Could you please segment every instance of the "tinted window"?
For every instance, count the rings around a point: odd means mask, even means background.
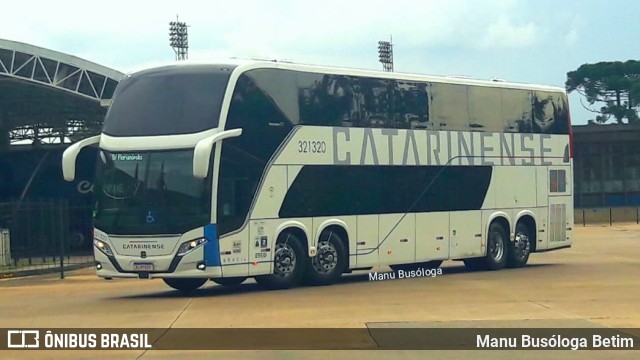
[[[483,202],[490,182],[492,170],[490,166],[450,166],[445,168],[440,166],[419,167],[403,166],[305,166],[294,181],[287,194],[279,213],[279,217],[300,217],[350,215],[440,211],[475,210],[480,208]]]
[[[457,131],[465,131],[470,129],[470,123],[469,113],[472,103],[468,107],[467,95],[467,91],[475,90],[463,85],[455,85],[449,84],[433,83],[431,86],[431,97],[432,107],[431,122],[428,128],[433,129]],[[479,121],[476,117],[479,115],[478,110],[472,111],[472,128],[478,128],[484,130],[482,125],[478,125]]]
[[[231,139],[223,142],[222,151],[222,159],[219,178],[217,205],[217,221],[219,234],[222,235],[238,229],[242,226],[246,218],[264,168],[264,162],[259,160],[238,148],[236,143]]]
[[[193,150],[176,150],[170,151],[127,153],[113,153],[102,150],[99,156],[95,195],[97,200],[95,215],[95,227],[109,233],[123,235],[179,234],[210,222],[211,186],[210,178],[204,179],[193,178]]]
[[[501,89],[502,108],[501,117],[502,121],[500,125],[501,131],[508,132],[513,132],[530,133],[533,131],[532,124],[532,103],[531,99],[532,95],[532,91],[513,89]]]
[[[403,80],[291,71],[276,69],[251,70],[246,74],[261,91],[266,94],[290,125],[305,125],[415,129],[430,129],[456,131],[479,131],[568,134],[568,114],[566,102],[562,94],[484,86],[476,86],[441,83],[432,83]]]
[[[276,100],[278,88],[277,84],[272,84],[271,88],[262,87],[260,82],[254,79],[252,71],[239,77],[233,94],[226,125],[226,129],[234,129],[239,128],[243,129],[242,136],[233,139],[233,143],[237,148],[258,159],[265,164],[270,158],[292,128],[292,121],[287,116],[285,111]],[[258,70],[258,75],[265,70]]]
[[[107,135],[120,136],[141,136],[181,134],[194,133],[217,127],[223,95],[226,89],[230,71],[207,66],[193,66],[189,67],[167,67],[141,72],[121,81],[114,95],[113,102],[105,118],[104,131]]]
[[[497,88],[474,86],[468,86],[468,101],[469,121],[473,129],[490,132],[502,132],[504,129],[501,119],[501,110],[502,106],[501,95],[501,89]]]
[[[298,73],[298,87],[301,123],[309,125],[397,128],[414,128],[422,126],[428,121],[428,104],[426,88],[426,84],[407,81],[326,74]]]
[[[222,235],[240,228],[247,216],[253,198],[262,175],[270,159],[292,128],[292,119],[287,116],[291,111],[284,108],[291,105],[286,99],[286,95],[278,94],[278,90],[283,91],[278,78],[271,77],[271,70],[257,70],[246,73],[239,78],[234,91],[225,129],[234,129],[239,128],[243,130],[241,136],[223,141],[219,180],[217,209],[218,217],[217,221],[219,234]]]
[[[533,132],[537,133],[560,134],[569,134],[568,111],[568,105],[565,100],[564,96],[555,93],[541,92],[534,92],[532,101],[533,113]]]

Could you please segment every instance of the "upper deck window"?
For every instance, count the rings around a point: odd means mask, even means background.
[[[112,104],[105,118],[103,133],[114,136],[146,136],[184,134],[194,133],[217,127],[223,98],[232,69],[209,66],[200,66],[178,67],[174,66],[155,69],[141,72],[123,80],[117,87]]]

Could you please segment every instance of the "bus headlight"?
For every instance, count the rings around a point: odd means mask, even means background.
[[[178,256],[183,256],[203,245],[207,242],[207,239],[203,238],[197,238],[199,239],[191,240],[182,244],[181,245],[178,250],[177,255]]]
[[[107,256],[113,256],[113,253],[109,246],[109,245],[102,241],[95,239],[94,240],[94,246],[96,247]]]

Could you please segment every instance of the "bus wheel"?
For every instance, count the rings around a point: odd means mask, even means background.
[[[514,242],[510,242],[507,261],[507,266],[513,268],[517,268],[525,266],[529,257],[531,249],[531,238],[529,229],[523,222],[519,222],[516,227]]]
[[[306,254],[299,239],[293,233],[289,233],[284,236],[284,240],[277,243],[275,247],[273,265],[274,273],[270,275],[263,275],[255,277],[256,282],[269,289],[284,289],[291,288],[299,284],[304,275]]]
[[[209,279],[213,282],[220,285],[229,287],[233,286],[237,286],[243,283],[247,278],[248,277],[228,277],[226,278],[215,278]]]
[[[482,260],[486,268],[490,270],[499,270],[505,266],[507,257],[508,241],[506,232],[502,225],[496,222],[490,224],[487,245],[487,254]]]
[[[207,280],[206,278],[163,278],[163,280],[166,284],[174,289],[187,293],[194,291],[202,286]]]
[[[317,247],[316,256],[312,257],[308,264],[308,268],[306,273],[307,277],[307,282],[314,285],[327,285],[336,281],[348,266],[348,258],[346,249],[343,241],[337,233],[331,231],[318,242]]]

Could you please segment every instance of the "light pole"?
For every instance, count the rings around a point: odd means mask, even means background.
[[[184,60],[188,58],[188,37],[187,24],[184,22],[180,22],[177,15],[176,20],[169,23],[170,27],[169,26],[170,45],[173,49],[176,56],[176,60]]]
[[[378,44],[379,61],[383,64],[383,70],[389,72],[393,72],[393,50],[392,37],[389,39],[392,41],[379,41]]]

